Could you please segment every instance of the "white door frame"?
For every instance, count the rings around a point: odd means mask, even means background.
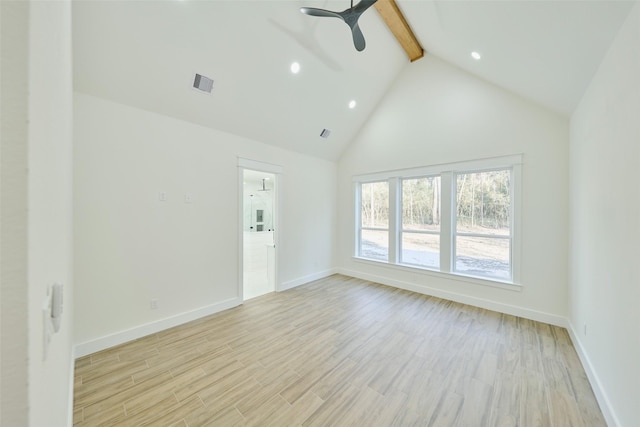
[[[241,302],[244,302],[244,289],[243,285],[244,281],[244,217],[244,189],[243,182],[245,170],[252,170],[261,172],[272,173],[275,177],[275,184],[274,221],[273,225],[274,229],[274,267],[275,291],[279,291],[278,272],[278,261],[280,224],[279,220],[282,196],[282,188],[281,184],[283,171],[283,167],[279,165],[238,157],[238,210],[237,214],[238,222],[238,275],[239,279],[238,286],[238,295]]]

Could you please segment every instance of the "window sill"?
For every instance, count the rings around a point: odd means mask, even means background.
[[[425,275],[448,280],[452,280],[485,286],[493,287],[516,292],[521,292],[524,285],[490,278],[483,278],[475,276],[470,276],[452,272],[443,272],[419,267],[400,264],[392,264],[385,261],[381,261],[353,256],[353,260],[360,263],[384,267],[396,270],[412,273],[418,272]]]

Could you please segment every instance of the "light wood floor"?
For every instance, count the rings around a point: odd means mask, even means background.
[[[278,294],[271,294],[248,301],[243,306],[76,360],[74,425],[233,426],[237,425],[274,426],[507,426],[606,426],[582,367],[565,329],[342,276],[335,276]]]

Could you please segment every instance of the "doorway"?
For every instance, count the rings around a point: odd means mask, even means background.
[[[277,196],[277,175],[273,173],[244,168],[242,172],[242,263],[242,291],[243,301],[276,291],[276,256]]]

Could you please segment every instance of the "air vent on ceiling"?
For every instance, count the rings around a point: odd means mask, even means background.
[[[326,129],[323,129],[320,135],[323,138],[328,138],[331,132],[330,130],[325,128]]]
[[[195,78],[193,84],[194,88],[207,93],[211,93],[213,85],[213,80],[205,76],[199,74],[195,74]]]

